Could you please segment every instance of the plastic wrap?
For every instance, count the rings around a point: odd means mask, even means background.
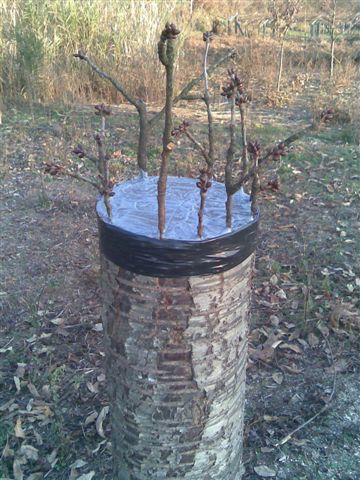
[[[130,181],[115,187],[115,195],[112,199],[113,213],[112,223],[108,222],[102,199],[98,201],[97,208],[100,238],[100,250],[110,261],[127,270],[143,275],[169,278],[174,277],[213,274],[228,270],[243,262],[255,249],[259,217],[258,213],[254,219],[250,212],[250,203],[247,195],[240,192],[234,199],[234,229],[230,232],[225,227],[225,208],[224,201],[226,197],[224,186],[218,182],[209,190],[204,217],[206,238],[201,239],[196,238],[197,213],[199,197],[199,192],[193,179],[179,179],[171,176],[167,196],[167,233],[169,237],[178,235],[179,239],[170,238],[160,239],[154,238],[157,234],[157,211],[155,202],[156,176]],[[130,194],[135,190],[142,194],[140,199],[135,201]],[[148,189],[147,196],[143,191]]]

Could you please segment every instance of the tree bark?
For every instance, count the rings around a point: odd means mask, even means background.
[[[284,38],[282,38],[281,42],[280,51],[280,55],[278,71],[277,84],[277,92],[280,92],[281,82],[283,67],[284,48]]]
[[[111,407],[114,480],[180,479],[189,480],[240,480],[242,476],[242,453],[245,388],[245,375],[251,274],[253,263],[253,254],[239,265],[226,272],[213,275],[184,277],[174,279],[143,276],[124,270],[102,256],[102,285],[104,301],[103,317],[106,346],[106,365]]]

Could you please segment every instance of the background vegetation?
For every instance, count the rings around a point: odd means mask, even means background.
[[[171,2],[164,0],[68,0],[0,0],[0,91],[4,100],[17,100],[41,102],[77,102],[103,99],[111,103],[121,101],[117,93],[72,56],[80,48],[84,50],[102,67],[111,74],[121,79],[131,93],[139,95],[148,101],[159,101],[162,96],[162,71],[159,67],[156,51],[156,45],[159,33],[166,20],[171,19],[182,28],[181,42],[185,44],[176,67],[182,72],[177,78],[184,78],[199,68],[197,40],[201,41],[201,31],[210,30],[214,21],[218,23],[220,33],[227,33],[228,27],[226,19],[238,12],[244,34],[221,44],[234,47],[240,52],[242,72],[266,86],[275,82],[277,34],[265,23],[271,16],[269,8],[273,0],[242,1],[238,0],[175,0]],[[330,50],[328,33],[323,31],[321,36],[315,39],[310,37],[310,22],[317,18],[330,18],[335,1],[337,21],[345,22],[354,16],[359,7],[359,0],[325,0],[319,3],[307,0],[302,0],[292,28],[289,32],[285,47],[284,70],[295,74],[322,74],[326,79],[328,75]],[[346,35],[338,35],[336,50],[336,78],[352,80],[359,58],[359,30],[353,29]],[[286,55],[286,51],[291,51],[292,55]]]

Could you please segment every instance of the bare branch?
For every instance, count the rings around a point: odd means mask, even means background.
[[[181,91],[178,95],[173,98],[173,104],[175,104],[181,100],[186,100],[186,99],[193,88],[200,84],[200,83],[204,78],[203,72],[202,74],[190,81]],[[209,78],[218,68],[229,60],[235,57],[235,50],[231,49],[217,62],[210,66],[207,71]],[[161,111],[155,114],[149,121],[149,126],[151,127],[161,118],[165,111],[165,106]]]
[[[84,176],[76,172],[74,172],[60,165],[53,163],[49,162],[45,162],[44,172],[49,174],[53,176],[59,175],[68,176],[89,184],[96,188],[97,190],[101,191],[101,184],[94,179],[92,179]]]
[[[317,130],[324,124],[329,122],[332,119],[333,111],[330,109],[322,112],[319,119],[315,120],[308,126],[303,129],[298,131],[291,135],[281,142],[275,147],[269,150],[263,157],[259,158],[257,168],[252,167],[246,174],[242,174],[237,182],[230,186],[229,191],[232,194],[236,193],[244,184],[258,172],[262,165],[266,163],[268,160],[273,159],[277,160],[283,153],[285,147],[287,147],[291,144],[303,137],[308,135]]]
[[[202,238],[204,225],[203,224],[203,220],[207,191],[212,186],[211,179],[212,174],[207,167],[200,170],[199,180],[196,185],[200,190],[200,199],[201,197],[200,206],[198,212],[198,224],[197,231],[199,238]]]
[[[190,140],[199,151],[202,155],[207,163],[211,162],[210,161],[208,154],[205,148],[189,131],[185,131],[185,133],[186,137]]]
[[[230,100],[231,115],[230,124],[230,143],[227,152],[226,156],[225,175],[225,185],[227,194],[226,209],[226,224],[229,229],[232,225],[232,195],[231,191],[233,171],[233,164],[235,152],[235,144],[236,140],[235,131],[235,98],[233,94]]]
[[[160,40],[158,44],[158,51],[160,60],[166,68],[166,93],[165,116],[165,122],[163,134],[163,150],[161,156],[161,165],[158,183],[158,224],[160,239],[162,239],[165,227],[166,217],[165,203],[167,176],[168,172],[168,160],[174,144],[171,142],[172,122],[173,92],[173,83],[175,56],[175,48],[174,41],[180,32],[174,24],[167,23],[161,34]]]
[[[210,97],[208,81],[207,60],[210,43],[213,37],[213,32],[205,32],[203,38],[206,43],[204,55],[203,71],[204,83],[204,95],[203,99],[205,103],[207,112],[208,122],[208,140],[209,146],[207,163],[210,170],[212,169],[214,162],[214,140],[213,119],[210,101]]]
[[[146,105],[143,101],[132,96],[124,87],[124,86],[108,74],[99,68],[84,52],[80,51],[73,56],[75,57],[84,60],[100,77],[110,82],[126,99],[130,103],[137,109],[139,116],[139,139],[137,157],[138,165],[141,170],[146,171],[147,169],[147,161],[148,127],[147,110]]]

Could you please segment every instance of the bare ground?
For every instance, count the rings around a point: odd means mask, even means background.
[[[360,480],[359,299],[360,284],[359,255],[359,148],[355,125],[335,124],[316,136],[299,143],[277,169],[283,184],[279,193],[265,187],[261,197],[262,220],[254,285],[248,378],[245,456],[247,480],[269,476],[280,479],[313,480]],[[106,415],[107,399],[104,376],[98,281],[97,228],[93,207],[94,197],[92,190],[71,180],[43,177],[42,162],[53,158],[63,160],[79,140],[90,143],[93,124],[87,108],[65,109],[43,108],[34,110],[14,109],[0,128],[2,146],[1,211],[0,378],[0,448],[1,454],[0,479],[26,478],[75,479],[88,472],[88,478],[110,479],[109,426]],[[303,111],[303,97],[298,103],[286,109],[263,112],[264,127],[253,115],[252,133],[266,144],[281,139],[310,115]],[[119,144],[117,138],[136,125],[132,113],[123,108],[113,119],[110,142],[117,153],[114,157],[114,172],[121,178],[129,177],[134,171],[134,144],[130,141]],[[184,144],[175,154],[173,173],[197,175],[198,161]],[[153,148],[150,165],[154,170],[159,151]],[[321,410],[321,414],[308,424],[303,425]],[[304,427],[287,438],[297,427]]]

